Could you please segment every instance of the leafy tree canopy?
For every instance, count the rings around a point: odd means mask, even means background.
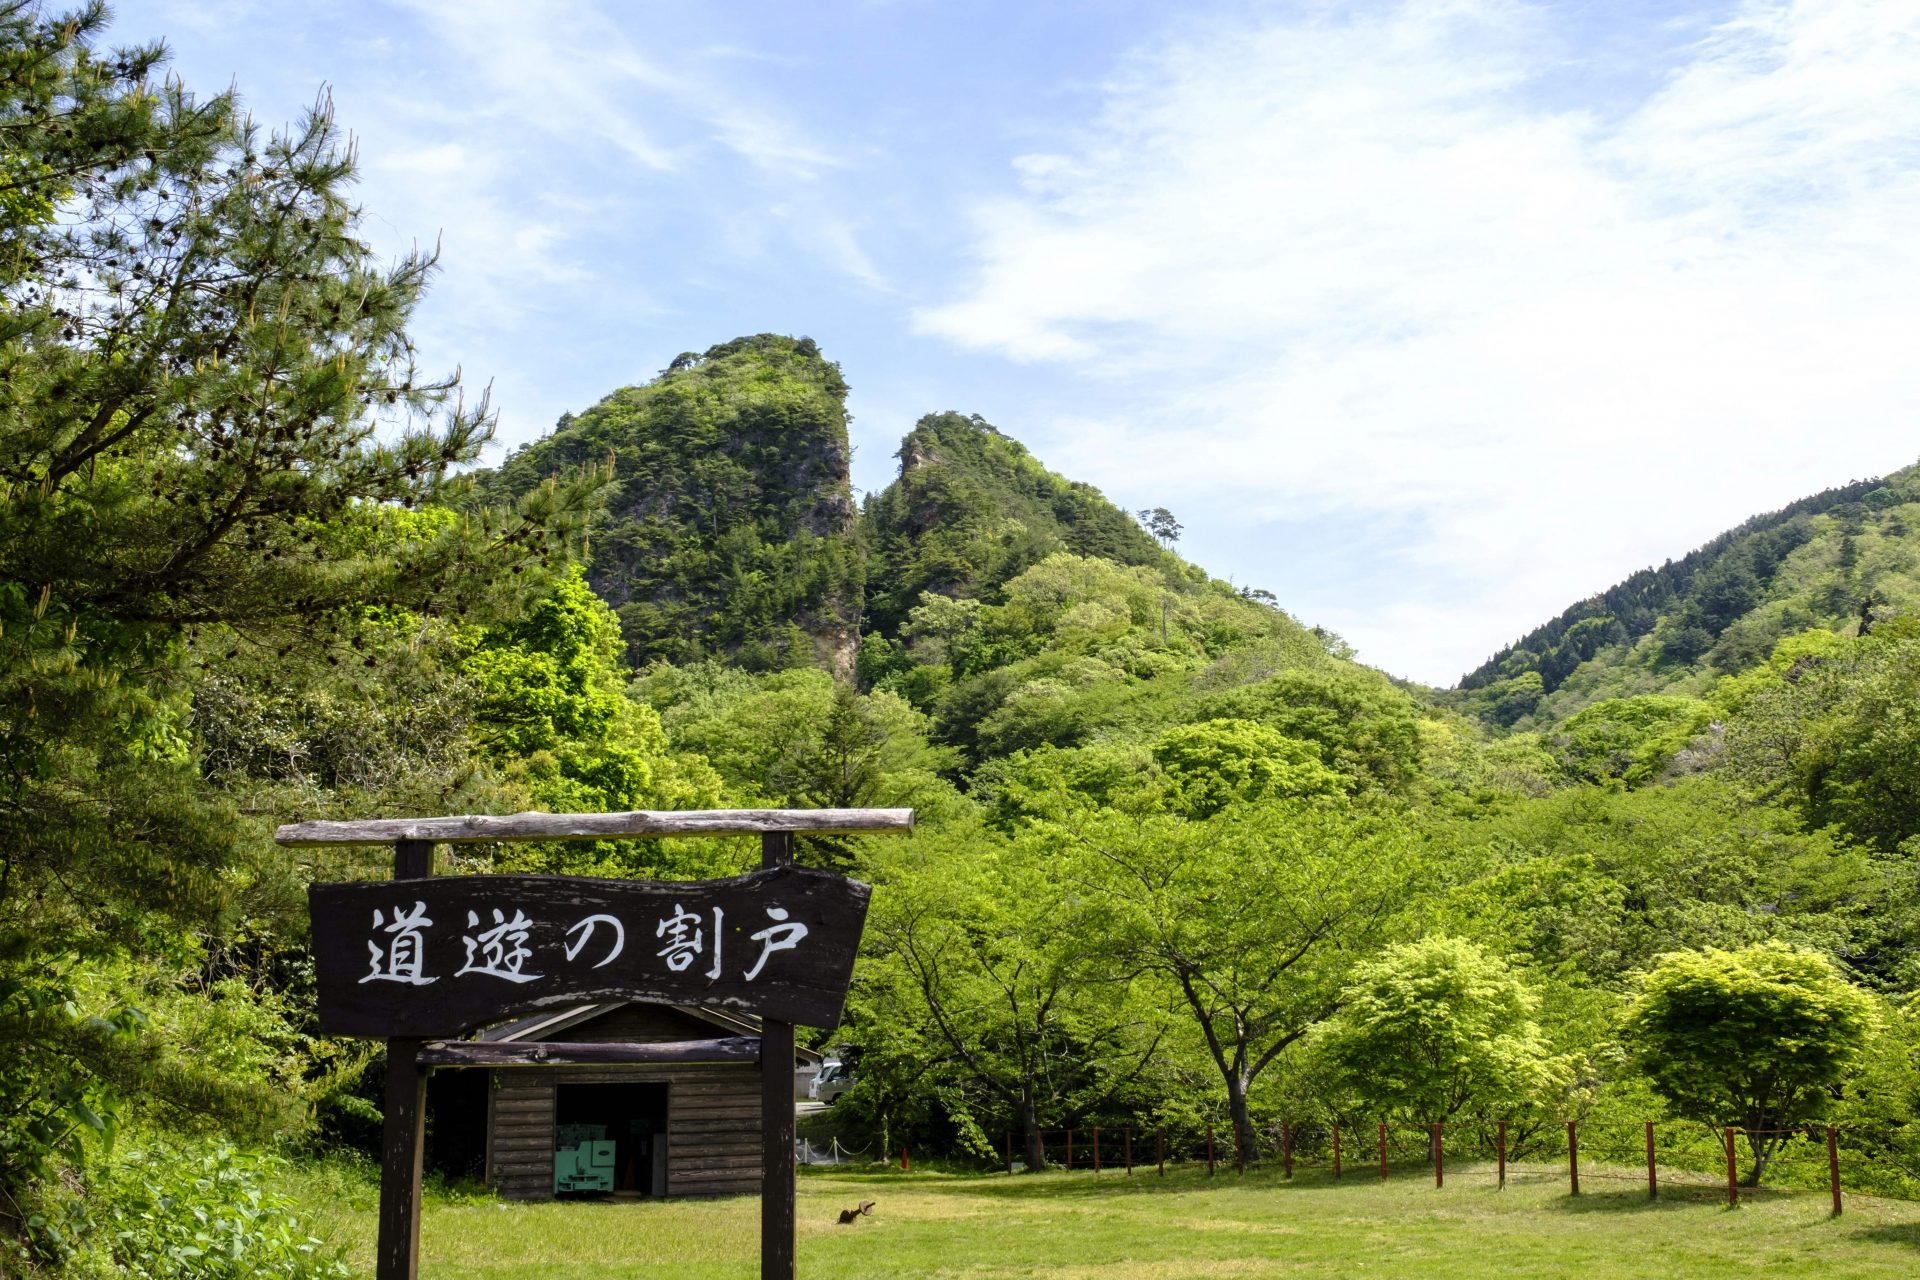
[[[1667,954],[1653,967],[1627,1017],[1626,1032],[1636,1063],[1658,1093],[1681,1116],[1718,1126],[1744,1128],[1752,1157],[1745,1181],[1757,1185],[1786,1128],[1818,1115],[1874,1032],[1876,1020],[1872,999],[1844,979],[1827,956],[1773,942],[1732,952],[1715,949]]]
[[[1464,939],[1438,936],[1392,946],[1379,959],[1359,965],[1343,994],[1343,1007],[1327,1029],[1322,1048],[1329,1061],[1346,1076],[1365,1103],[1418,1123],[1442,1122],[1468,1109],[1480,1114],[1507,1115],[1570,1083],[1570,1063],[1551,1054],[1534,1018],[1538,999],[1506,964]]]

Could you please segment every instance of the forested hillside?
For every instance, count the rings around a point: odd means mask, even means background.
[[[899,479],[866,503],[862,523],[876,566],[866,614],[870,628],[894,636],[925,591],[953,597],[981,598],[1047,555],[1061,551],[1134,565],[1160,565],[1163,551],[1139,525],[1090,486],[1068,481],[1044,468],[1021,445],[978,417],[944,412],[923,417],[901,442]]]
[[[1670,691],[1697,693],[1718,676],[1741,672],[1764,660],[1781,638],[1812,627],[1853,632],[1920,605],[1920,538],[1908,536],[1920,526],[1920,468],[1821,492],[1745,522],[1678,560],[1636,573],[1618,585],[1579,603],[1466,675],[1458,686],[1469,694],[1465,704],[1495,724],[1544,728],[1600,698]]]
[[[588,581],[616,609],[630,662],[687,661],[714,654],[755,670],[816,663],[850,671],[861,604],[862,568],[854,546],[844,379],[809,340],[759,334],[680,356],[655,381],[618,391],[561,424],[552,435],[514,454],[495,475],[483,476],[483,491],[519,497],[558,472],[610,460],[617,485],[588,560]]]
[[[217,1254],[227,1275],[341,1275],[300,1224],[311,1208],[274,1191],[287,1166],[362,1188],[381,1122],[380,1046],[318,1031],[305,888],[390,873],[375,852],[283,850],[272,827],[306,817],[907,804],[920,815],[913,840],[808,839],[796,854],[875,886],[846,1023],[815,1035],[854,1063],[856,1084],[835,1110],[854,1146],[885,1140],[953,1161],[994,1160],[992,1135],[1013,1130],[1042,1167],[1041,1129],[1152,1124],[1183,1141],[1216,1126],[1251,1159],[1273,1149],[1279,1125],[1511,1123],[1516,1154],[1569,1118],[1635,1126],[1653,1115],[1752,1130],[1745,1174],[1759,1181],[1784,1129],[1820,1118],[1842,1123],[1851,1177],[1890,1193],[1920,1191],[1920,962],[1920,587],[1916,472],[1811,498],[1571,610],[1445,695],[1415,695],[1309,624],[1181,559],[1171,512],[1130,516],[978,418],[933,413],[907,431],[897,479],[857,511],[850,500],[843,374],[811,340],[764,334],[720,343],[585,409],[493,469],[477,469],[493,417],[417,369],[407,327],[433,273],[429,257],[380,262],[362,240],[351,149],[326,109],[285,135],[262,135],[227,94],[201,99],[166,77],[161,49],[102,52],[103,10],[58,18],[0,3],[0,1151],[0,1271],[29,1275],[195,1274],[178,1260]],[[442,850],[440,869],[696,879],[753,866],[752,842],[633,841]]]

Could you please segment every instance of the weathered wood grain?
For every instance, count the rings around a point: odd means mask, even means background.
[[[458,844],[522,841],[560,841],[679,836],[712,836],[779,833],[818,834],[910,834],[915,826],[913,809],[826,809],[792,810],[762,809],[756,810],[662,811],[568,814],[533,812],[497,816],[483,815],[306,822],[283,825],[276,830],[276,842],[291,846],[378,844],[412,841]]]
[[[507,1043],[452,1041],[429,1041],[416,1056],[419,1065],[434,1067],[481,1067],[504,1068],[561,1065],[613,1065],[633,1063],[699,1063],[759,1060],[761,1043],[757,1037],[726,1037],[700,1040],[635,1043],[611,1042],[555,1042]]]
[[[761,1077],[762,1089],[761,1118],[762,1138],[761,1280],[796,1280],[796,1200],[797,1178],[795,1147],[796,1115],[792,1097],[792,1080],[795,1062],[794,1022],[781,1013],[763,1016]],[[790,834],[771,831],[761,836],[763,874],[776,875],[791,871],[792,851]]]
[[[376,1245],[375,1280],[417,1280],[427,1073],[414,1062],[420,1041],[401,1034],[389,1040],[384,1095],[381,1188]],[[394,882],[408,888],[431,883],[433,847],[423,841],[401,841],[395,845]]]

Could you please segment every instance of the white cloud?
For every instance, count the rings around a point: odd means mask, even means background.
[[[784,100],[770,61],[731,48],[690,46],[667,18],[601,0],[394,0],[302,10],[223,0],[219,23],[207,21],[208,6],[177,0],[144,0],[165,16],[151,25],[188,32],[183,53],[236,59],[242,85],[270,121],[291,117],[288,85],[305,101],[324,79],[358,145],[367,231],[380,254],[441,245],[441,270],[411,330],[436,373],[462,360],[471,376],[495,381],[504,444],[524,442],[613,388],[653,372],[633,359],[639,332],[685,310],[686,281],[725,266],[805,257],[867,292],[885,285],[862,240],[867,224],[832,182],[848,161],[807,127],[803,105]],[[665,341],[702,344],[697,329]],[[786,206],[778,219],[765,210],[775,200]]]
[[[1559,80],[1576,54],[1557,40],[1554,13],[1503,0],[1459,0],[1317,15],[1251,29],[1215,28],[1133,60],[1109,86],[1104,114],[1058,153],[1019,160],[1016,191],[977,208],[973,279],[957,297],[917,313],[918,328],[967,346],[1082,372],[1091,411],[1052,422],[1049,461],[1108,487],[1205,512],[1193,525],[1315,517],[1420,529],[1420,541],[1400,545],[1397,598],[1354,599],[1288,570],[1285,549],[1240,573],[1280,590],[1287,607],[1346,632],[1371,662],[1442,683],[1578,597],[1811,489],[1913,461],[1920,366],[1910,353],[1920,290],[1920,7],[1858,0],[1754,3],[1683,48],[1671,71],[1633,101],[1569,106]]]

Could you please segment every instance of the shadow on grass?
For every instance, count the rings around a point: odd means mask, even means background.
[[[1725,1185],[1668,1182],[1662,1181],[1657,1198],[1649,1199],[1644,1186],[1584,1186],[1579,1196],[1565,1195],[1545,1201],[1540,1207],[1571,1214],[1640,1212],[1707,1207],[1728,1210]],[[1794,1202],[1813,1203],[1824,1194],[1804,1188],[1744,1187],[1740,1188],[1740,1205],[1749,1207]]]
[[[1542,1209],[1570,1214],[1667,1212],[1725,1204],[1724,1189],[1687,1186],[1663,1187],[1658,1197],[1650,1199],[1642,1186],[1637,1188],[1600,1188],[1584,1187],[1579,1195],[1566,1194],[1539,1203]]]
[[[1439,1198],[1502,1195],[1493,1166],[1466,1165],[1448,1170],[1444,1187],[1433,1187],[1430,1166],[1423,1162],[1391,1166],[1388,1180],[1379,1179],[1376,1167],[1349,1170],[1338,1180],[1325,1168],[1302,1169],[1289,1181],[1277,1166],[1259,1166],[1242,1175],[1225,1169],[1210,1177],[1201,1166],[1177,1166],[1160,1176],[1150,1164],[1129,1176],[1122,1170],[1050,1170],[1039,1174],[921,1169],[904,1175],[896,1169],[824,1170],[807,1175],[880,1191],[890,1187],[921,1190],[950,1189],[1007,1202],[1049,1201],[1071,1203],[1163,1194],[1239,1191],[1278,1196],[1302,1195],[1317,1198],[1327,1193],[1375,1187],[1401,1195],[1425,1193]],[[1510,1171],[1508,1192],[1525,1195],[1530,1206],[1549,1212],[1578,1215],[1668,1212],[1725,1206],[1724,1185],[1663,1180],[1657,1198],[1650,1199],[1638,1174],[1583,1172],[1584,1187],[1577,1197],[1567,1190],[1564,1171],[1523,1165]],[[1741,1188],[1742,1203],[1766,1204],[1816,1195],[1804,1189]]]
[[[1152,1165],[1137,1168],[1130,1177],[1122,1168],[1103,1171],[1053,1169],[1037,1174],[927,1169],[904,1174],[896,1169],[824,1169],[807,1175],[881,1190],[886,1187],[964,1190],[969,1194],[1007,1200],[1093,1200],[1125,1195],[1184,1194],[1206,1191],[1225,1192],[1234,1190],[1275,1195],[1314,1195],[1372,1187],[1388,1188],[1397,1193],[1429,1191],[1439,1195],[1495,1194],[1497,1187],[1494,1171],[1469,1168],[1449,1173],[1445,1188],[1432,1188],[1431,1166],[1424,1163],[1391,1167],[1388,1180],[1379,1179],[1376,1168],[1348,1169],[1340,1179],[1324,1168],[1299,1169],[1290,1181],[1277,1166],[1257,1166],[1242,1175],[1225,1168],[1210,1176],[1202,1166],[1176,1165],[1161,1176]],[[1544,1178],[1520,1175],[1515,1185],[1538,1185]]]
[[[1872,1242],[1900,1245],[1920,1250],[1920,1223],[1902,1224],[1880,1224],[1869,1227],[1856,1229],[1850,1232],[1854,1238]],[[1840,1222],[1845,1223],[1844,1214]]]

